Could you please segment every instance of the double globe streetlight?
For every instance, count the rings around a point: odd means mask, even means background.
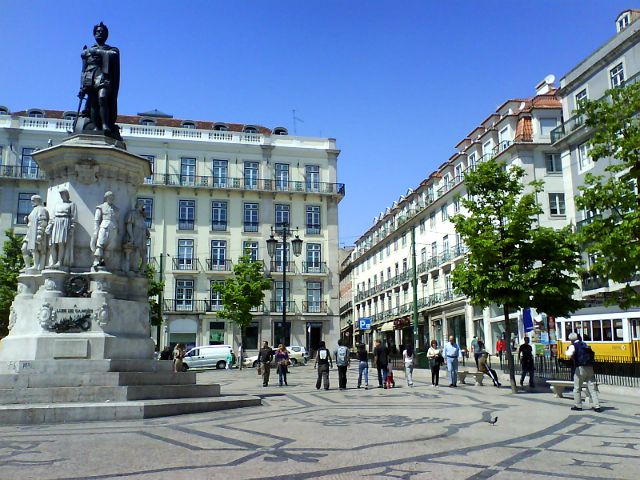
[[[279,242],[276,237],[281,238],[282,248],[282,252],[280,265],[283,276],[282,279],[282,327],[286,333],[287,295],[287,290],[286,277],[288,258],[288,245],[287,241],[288,237],[295,235],[295,239],[291,240],[291,245],[294,256],[300,256],[302,249],[303,240],[298,237],[298,228],[293,231],[290,229],[288,224],[281,224],[275,228],[271,227],[271,233],[270,238],[266,240],[268,253],[272,260],[275,256]],[[274,344],[279,342],[275,337],[275,331],[274,333]],[[284,338],[281,342],[284,343]]]

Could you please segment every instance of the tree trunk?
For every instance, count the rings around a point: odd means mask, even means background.
[[[242,370],[243,368],[243,358],[245,353],[244,349],[244,345],[245,327],[241,325],[240,332],[240,347],[241,345],[240,351],[240,355],[238,360],[239,362],[239,369]]]
[[[505,339],[507,360],[508,364],[509,376],[512,393],[517,393],[516,381],[515,376],[515,369],[514,362],[512,354],[511,345],[511,328],[509,314],[509,307],[505,304],[503,307],[505,326]]]

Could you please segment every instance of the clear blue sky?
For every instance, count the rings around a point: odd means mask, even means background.
[[[0,103],[13,111],[33,107],[76,110],[81,47],[92,42],[92,26],[102,20],[111,28],[108,43],[121,48],[123,64],[119,105],[120,113],[131,114],[156,108],[180,118],[260,124],[268,127],[285,126],[293,133],[292,108],[303,121],[297,129],[299,135],[335,137],[342,152],[339,158],[339,181],[346,183],[347,195],[340,205],[340,242],[351,245],[372,223],[374,217],[450,157],[456,143],[508,98],[533,95],[535,84],[552,72],[558,79],[615,33],[614,19],[621,10],[639,7],[638,2],[611,0],[498,0],[380,1],[375,0],[223,1],[54,1],[0,0]]]

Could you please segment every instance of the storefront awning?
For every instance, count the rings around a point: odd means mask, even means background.
[[[394,322],[392,321],[388,322],[387,322],[382,325],[379,330],[382,332],[393,331],[394,329]]]

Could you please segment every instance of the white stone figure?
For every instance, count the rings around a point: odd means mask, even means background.
[[[65,189],[61,189],[59,193],[63,202],[57,204],[55,207],[46,230],[49,240],[51,259],[51,263],[48,268],[70,267],[73,263],[74,255],[74,231],[77,220],[77,207],[70,199],[69,191]]]
[[[38,195],[32,195],[31,200],[33,208],[29,215],[24,218],[27,225],[27,232],[23,240],[22,246],[22,250],[25,266],[25,270],[32,267],[37,270],[41,270],[45,267],[45,263],[47,259],[47,247],[48,249],[46,229],[49,223],[49,212],[43,205],[42,198]],[[31,257],[33,257],[33,265],[31,262]]]
[[[127,272],[130,270],[137,273],[144,270],[147,263],[146,252],[147,239],[150,238],[150,233],[147,227],[143,200],[138,200],[134,208],[128,213],[125,224],[126,230],[123,244],[124,258],[124,266],[123,270]]]
[[[107,191],[104,195],[104,202],[96,207],[95,216],[94,218],[95,222],[94,233],[91,240],[91,249],[94,255],[94,260],[93,267],[105,266],[105,258],[109,250],[113,249],[117,242],[119,217],[119,209],[113,204],[114,196],[111,191]]]

